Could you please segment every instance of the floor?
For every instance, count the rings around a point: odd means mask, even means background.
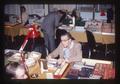
[[[97,43],[95,48],[91,54],[91,59],[97,59],[110,60],[114,60],[115,56],[115,44],[111,44],[107,45],[107,52],[106,49],[106,45],[100,44]],[[30,51],[35,50],[33,51],[41,52],[42,54],[42,58],[45,58],[46,56],[44,41],[44,38],[37,38],[36,40],[35,38],[35,43],[33,43],[33,39],[29,39],[29,40],[24,50],[26,51]],[[12,49],[19,50],[24,40],[25,36],[17,36],[15,37],[13,42],[12,42],[10,37],[9,36],[5,36],[5,44],[4,42],[5,46],[5,49]],[[87,43],[81,43],[82,45],[83,56],[84,58],[88,58],[88,53],[89,55],[88,50],[89,52],[88,48],[89,50]],[[31,45],[34,44],[36,45]]]

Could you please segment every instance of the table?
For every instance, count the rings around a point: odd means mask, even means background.
[[[40,62],[45,60],[43,59],[39,59],[41,60],[37,61],[35,65],[28,68],[28,72],[30,77],[30,79],[46,79],[46,73],[54,73],[56,71],[53,69],[48,69],[48,71],[41,72],[42,70],[41,71],[41,66]],[[39,77],[37,78],[32,78],[31,75],[35,73],[37,73]]]
[[[28,31],[29,31],[28,28],[20,28],[19,35],[19,36],[23,35],[27,35]],[[39,30],[41,37],[45,37],[44,36],[41,30]]]
[[[103,44],[110,44],[115,43],[115,33],[108,33],[102,32]]]
[[[19,36],[23,35],[27,35],[29,31],[28,28],[20,28],[19,35]]]
[[[14,41],[14,37],[18,35],[19,35],[20,29],[24,27],[22,24],[17,24],[15,25],[6,25],[4,26],[5,30],[5,35],[10,36],[11,36],[12,41]]]
[[[39,74],[39,77],[37,79],[46,79],[46,73],[54,73],[55,70],[52,70],[52,69],[48,69],[48,71],[44,72],[41,74],[41,71],[40,71],[41,68],[40,66],[39,63],[41,60],[44,60],[44,59],[39,60],[40,61],[35,64],[35,66],[31,67],[29,70],[30,70],[29,74],[38,73]],[[87,59],[87,58],[84,58],[82,60],[83,63],[86,63],[86,65],[95,66],[96,63],[105,63],[105,64],[112,64],[112,61],[105,61],[105,60],[95,60],[95,59]],[[73,63],[69,64],[69,66],[67,67],[67,69],[65,70],[64,74],[63,74],[61,79],[67,79],[66,76],[71,67],[73,64]],[[34,79],[34,78],[32,78],[30,77],[31,79]],[[36,78],[35,79],[36,79]]]
[[[96,43],[110,44],[115,43],[115,33],[114,32],[110,32],[109,34],[109,32],[105,32],[104,29],[111,29],[111,24],[105,23],[104,22],[102,26],[102,22],[96,22],[98,23],[93,23],[99,28],[97,29],[101,29],[101,31],[96,31],[92,32],[94,36]],[[76,40],[79,42],[87,42],[87,37],[86,32],[84,28],[85,28],[90,24],[92,24],[88,22],[87,21],[85,26],[76,26],[72,28],[69,26],[67,26],[63,25],[65,26],[60,26],[59,29],[64,29],[69,32],[71,33],[69,34],[71,34],[74,39],[75,37],[75,41]]]
[[[79,42],[87,42],[87,36],[85,32],[81,32],[71,31],[70,33],[74,39],[78,41]]]
[[[108,45],[109,44],[115,43],[115,34],[113,33],[102,33],[103,40],[103,44],[107,45],[105,46],[105,53],[106,51],[105,55],[106,57],[108,50],[107,44]]]
[[[113,33],[109,33],[97,32],[93,32],[94,37],[96,42],[97,43],[110,44],[115,43],[115,34]],[[79,42],[87,42],[87,37],[86,32],[70,31],[70,33],[75,39],[76,40]]]
[[[49,73],[54,73],[56,69],[50,68],[47,69],[49,70],[42,73],[41,70],[42,72],[41,68],[42,70],[41,65],[41,61],[44,61],[46,59],[40,59],[36,61],[35,65],[31,66],[28,68],[27,69],[28,73],[30,77],[30,79],[46,79],[46,74]],[[100,63],[109,64],[113,64],[113,62],[111,61],[103,60],[91,59],[83,58],[82,61],[83,64],[91,66],[95,66],[96,63]],[[71,68],[71,66],[74,64],[72,63],[71,62],[63,74],[61,79],[67,79],[66,76],[68,72]],[[10,51],[16,53],[14,52],[18,52],[18,50],[16,50],[6,49],[5,52],[6,53]],[[36,74],[34,73],[38,74],[39,77],[37,78],[32,78],[31,75],[34,74]],[[5,60],[9,59],[5,57]]]
[[[105,44],[105,57],[107,55],[108,49],[107,45],[110,44],[114,44],[115,42],[115,33],[111,33],[99,32],[93,32],[93,33],[96,43],[100,43]],[[87,37],[86,32],[70,31],[70,35],[71,34],[74,39],[75,37],[75,41],[76,40],[79,42],[87,42]]]
[[[14,41],[14,37],[18,35],[20,36],[23,35],[27,35],[28,31],[29,31],[28,28],[27,28],[21,24],[17,24],[13,25],[9,24],[10,25],[6,25],[4,26],[5,30],[5,35],[10,36],[11,36],[12,42]],[[42,38],[43,36],[43,34],[40,30],[41,36]]]

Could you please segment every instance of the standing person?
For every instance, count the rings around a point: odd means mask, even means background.
[[[18,22],[24,24],[22,25],[26,25],[28,22],[28,15],[26,11],[26,8],[23,6],[21,6],[20,9],[20,14],[21,12],[20,16],[18,20]]]
[[[45,17],[43,21],[41,27],[42,25],[42,28],[44,36],[45,44],[49,51],[50,52],[52,52],[55,48],[56,47],[55,44],[55,31],[56,29],[55,28],[59,26],[59,21],[62,16],[64,13],[64,12],[60,10],[58,11],[52,12]]]
[[[58,46],[60,42],[60,38],[62,30],[58,28],[56,31],[56,46]],[[67,12],[65,10],[64,13],[60,20],[59,21],[59,22],[62,26],[64,20],[65,20],[67,16]]]
[[[83,22],[81,17],[80,16],[80,12],[79,11],[74,9],[72,12],[71,16],[75,18],[75,24],[74,22],[75,25],[73,26],[82,26],[83,25],[84,27],[84,22]]]
[[[113,19],[113,10],[114,9],[111,8],[107,9],[107,23],[111,23],[111,22]]]
[[[72,38],[70,34],[66,31],[63,31],[61,35],[61,41],[58,47],[52,52],[48,55],[46,59],[49,60],[53,58],[55,58],[59,56],[58,63],[59,64],[60,64],[65,61],[66,62],[70,63],[71,62],[75,62],[79,61],[82,62],[82,53],[81,44],[77,42],[74,40],[72,40]]]

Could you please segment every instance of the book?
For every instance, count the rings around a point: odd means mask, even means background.
[[[84,67],[80,70],[82,71],[79,71],[79,76],[82,77],[88,77],[93,73],[93,69],[91,68]]]
[[[79,70],[77,69],[70,69],[66,76],[66,78],[73,79],[78,79],[79,75]]]
[[[63,62],[60,67],[56,70],[54,74],[54,78],[61,78],[67,68],[69,64],[64,62]]]

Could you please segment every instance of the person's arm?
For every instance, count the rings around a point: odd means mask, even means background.
[[[59,20],[60,20],[60,16],[59,15],[55,15],[55,27],[58,27],[60,25]]]
[[[77,53],[76,56],[73,56],[67,60],[69,62],[78,61],[82,62],[82,53],[81,44],[77,44],[77,46],[75,48],[75,52]]]
[[[54,58],[58,56],[59,55],[60,45],[56,48],[56,49],[47,56],[47,59]]]

